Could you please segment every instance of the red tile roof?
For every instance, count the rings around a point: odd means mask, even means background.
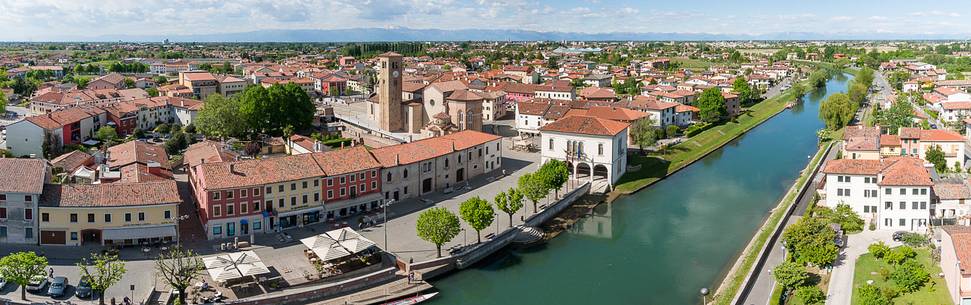
[[[223,189],[265,184],[278,183],[325,176],[323,170],[319,167],[311,154],[304,154],[257,160],[250,160],[200,164],[199,171],[204,180],[206,189]]]
[[[106,112],[102,109],[91,107],[78,107],[76,108],[69,108],[64,110],[56,111],[47,114],[29,117],[25,119],[25,120],[45,129],[55,129],[89,118]]]
[[[340,175],[374,169],[380,168],[381,164],[374,157],[365,147],[361,146],[347,148],[334,150],[326,152],[318,152],[311,155],[326,175],[331,176]]]
[[[0,193],[21,193],[40,194],[47,179],[47,165],[45,161],[40,159],[24,159],[0,158]]]
[[[904,186],[929,186],[933,185],[929,174],[923,163],[920,159],[909,157],[891,157],[878,160],[840,159],[831,160],[827,161],[822,172],[830,174],[873,175],[881,174],[881,180],[877,183],[881,185]]]
[[[106,207],[143,206],[173,204],[178,204],[182,202],[176,182],[172,180],[167,181],[136,183],[77,184],[50,184],[44,185],[44,192],[39,203],[42,207]]]
[[[548,131],[568,133],[593,135],[608,136],[612,136],[621,132],[627,128],[630,124],[621,122],[587,116],[569,116],[546,125],[538,129],[541,131]]]
[[[71,173],[79,167],[93,165],[94,163],[94,159],[91,155],[81,151],[75,150],[61,155],[55,158],[50,161],[53,167],[62,168],[64,172]]]
[[[443,136],[425,139],[408,143],[372,149],[371,152],[376,159],[385,167],[389,167],[396,166],[400,164],[409,164],[426,160],[445,155],[453,152],[457,150],[462,150],[501,139],[501,137],[477,131],[467,130]]]
[[[950,236],[957,259],[961,262],[965,262],[964,266],[962,266],[961,271],[962,275],[971,275],[971,268],[967,267],[968,262],[971,262],[971,227],[963,226],[943,226],[942,229]]]
[[[108,148],[108,156],[107,165],[113,169],[136,163],[147,165],[153,162],[159,163],[164,168],[169,169],[168,156],[163,146],[155,145],[140,141],[131,141],[125,143],[113,146]]]
[[[948,130],[932,129],[934,130],[920,130],[920,140],[923,141],[948,142],[962,142],[965,140],[963,136],[956,132]]]

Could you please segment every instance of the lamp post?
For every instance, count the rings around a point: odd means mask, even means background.
[[[461,229],[461,230],[463,233],[463,247],[467,245],[467,230],[464,228]]]
[[[702,296],[703,302],[702,304],[706,304],[707,302],[707,296],[709,293],[709,289],[706,287],[704,287],[700,289],[700,295]]]
[[[496,236],[500,235],[499,234],[499,224],[497,218],[498,218],[498,214],[497,213],[493,213],[493,219],[495,224],[496,230]]]
[[[384,239],[384,243],[385,251],[390,253],[390,250],[388,242],[388,228],[389,223],[387,215],[387,210],[389,206],[393,203],[394,203],[394,199],[388,199],[383,206],[383,217]]]

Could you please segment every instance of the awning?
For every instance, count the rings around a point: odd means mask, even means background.
[[[117,240],[134,239],[151,238],[172,237],[176,236],[176,225],[166,225],[164,226],[140,227],[130,227],[111,229],[106,229],[102,231],[102,239],[107,240]]]

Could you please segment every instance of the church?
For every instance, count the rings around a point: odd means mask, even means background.
[[[389,52],[378,56],[378,73],[377,92],[368,98],[366,107],[368,116],[382,131],[418,135],[416,138],[425,138],[445,135],[465,130],[481,131],[483,122],[483,103],[489,93],[470,91],[467,84],[458,80],[431,83],[423,88],[421,96],[403,91],[403,58],[400,54]]]

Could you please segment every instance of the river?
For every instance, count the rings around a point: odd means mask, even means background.
[[[824,127],[818,116],[819,102],[834,92],[845,92],[850,77],[839,76],[827,82],[827,86],[804,97],[804,102],[778,115],[685,169],[637,193],[597,207],[594,215],[585,219],[574,228],[543,245],[526,250],[505,250],[472,268],[460,271],[432,282],[441,292],[431,304],[699,304],[699,288],[708,287],[712,290],[765,219],[797,177],[817,148],[816,131]]]

